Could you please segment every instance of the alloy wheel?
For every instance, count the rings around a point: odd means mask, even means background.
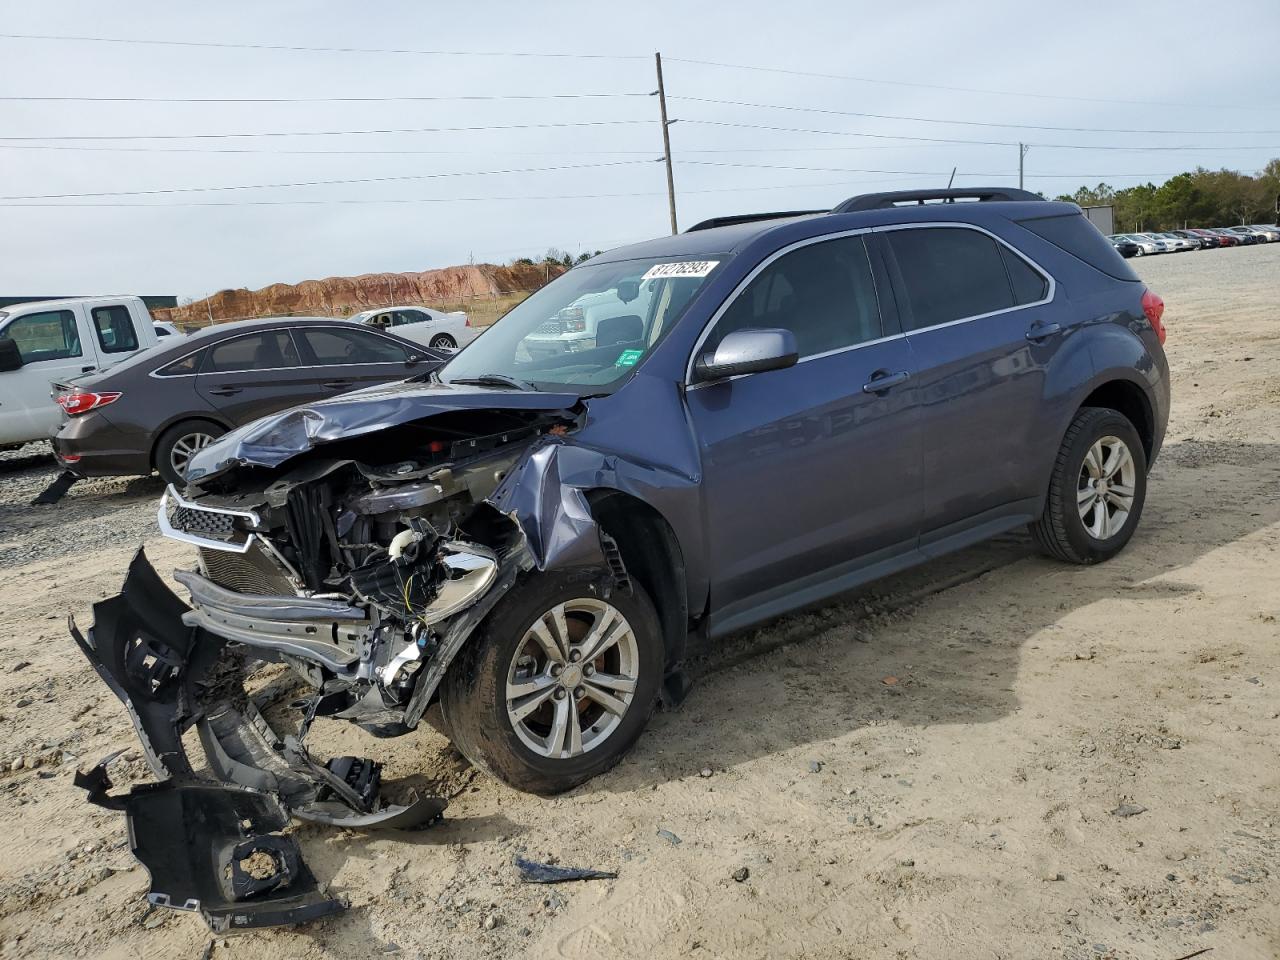
[[[185,477],[187,467],[192,457],[200,450],[212,443],[215,437],[207,433],[201,432],[194,432],[179,437],[172,446],[169,456],[170,464],[177,475]]]
[[[608,602],[589,597],[559,603],[536,620],[528,629],[516,649],[509,667],[505,693],[508,718],[521,743],[540,756],[551,759],[571,759],[597,748],[613,734],[632,705],[639,677],[639,648],[634,631],[622,613]]]
[[[1077,501],[1080,518],[1090,536],[1098,540],[1106,540],[1116,535],[1124,526],[1133,508],[1137,476],[1133,457],[1126,443],[1117,437],[1109,435],[1096,440],[1086,454],[1080,469],[1077,487]]]

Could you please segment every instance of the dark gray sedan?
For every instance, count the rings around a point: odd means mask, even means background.
[[[232,428],[288,407],[371,385],[396,381],[432,370],[445,358],[442,354],[399,337],[348,321],[319,318],[278,318],[220,324],[176,341],[169,341],[103,373],[55,387],[55,397],[66,415],[52,442],[60,464],[77,476],[144,475],[156,470],[170,483],[180,483],[189,458],[197,451]]]

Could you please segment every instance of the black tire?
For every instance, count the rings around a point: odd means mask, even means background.
[[[155,448],[153,461],[156,470],[166,483],[175,485],[179,490],[185,485],[185,479],[173,465],[174,451],[180,441],[195,436],[205,436],[216,439],[226,432],[224,428],[211,421],[195,419],[180,422],[170,427],[160,436]]]
[[[457,345],[455,340],[450,336],[446,334],[438,334],[432,338],[429,344],[433,349],[456,349]]]
[[[512,589],[485,619],[452,664],[441,685],[441,710],[451,741],[472,764],[516,789],[542,795],[561,793],[613,767],[634,744],[648,723],[657,700],[665,660],[660,624],[653,604],[637,583],[629,594],[613,589],[604,597],[599,576],[595,571],[571,573],[531,573]],[[519,736],[508,714],[506,697],[508,673],[529,627],[559,604],[579,599],[605,600],[626,618],[637,643],[638,666],[634,696],[614,730],[594,748],[573,757],[552,758],[533,751]]]
[[[1147,470],[1145,451],[1136,428],[1125,416],[1111,409],[1086,407],[1080,410],[1066,431],[1053,468],[1043,513],[1037,521],[1029,525],[1030,534],[1042,552],[1057,559],[1076,564],[1092,564],[1102,562],[1116,555],[1128,542],[1137,528],[1145,501]],[[1134,465],[1133,495],[1127,515],[1117,531],[1103,538],[1094,537],[1080,514],[1078,497],[1081,492],[1086,457],[1094,444],[1109,437],[1118,439],[1126,447]],[[1100,509],[1111,509],[1104,502]]]

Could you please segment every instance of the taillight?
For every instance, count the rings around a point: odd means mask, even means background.
[[[81,415],[112,403],[121,398],[122,392],[78,392],[59,395],[55,400],[69,416]]]
[[[1147,288],[1144,292],[1142,299],[1142,305],[1143,311],[1157,335],[1159,342],[1163,345],[1166,339],[1166,331],[1162,321],[1162,317],[1164,310],[1164,300]]]
[[[472,327],[471,319],[469,315],[465,315],[464,320],[464,327]]]

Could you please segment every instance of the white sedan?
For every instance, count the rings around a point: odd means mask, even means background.
[[[456,349],[466,345],[479,333],[478,329],[471,326],[467,314],[461,311],[447,313],[419,306],[400,306],[383,308],[362,312],[349,319],[379,328],[393,330],[397,335],[435,349]]]

